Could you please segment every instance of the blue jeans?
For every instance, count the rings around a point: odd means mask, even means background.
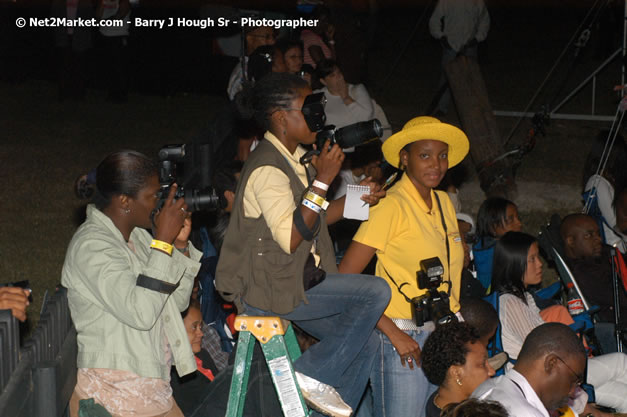
[[[328,274],[324,281],[306,292],[308,304],[302,302],[291,312],[280,316],[293,322],[320,342],[312,346],[294,363],[295,370],[324,383],[334,386],[345,402],[355,409],[363,394],[379,348],[378,338],[374,331],[375,326],[388,304],[390,297],[390,287],[383,279],[367,275],[351,274]],[[272,312],[246,306],[246,315],[277,315]]]
[[[428,398],[437,388],[427,380],[422,369],[415,366],[413,370],[407,365],[402,367],[399,354],[386,336],[377,330],[376,332],[381,347],[371,374],[371,383],[373,394],[373,417],[409,417],[413,416],[420,417],[425,416],[425,408]],[[406,331],[422,348],[431,331]]]

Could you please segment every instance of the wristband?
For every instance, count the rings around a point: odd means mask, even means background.
[[[328,191],[329,187],[330,186],[318,180],[314,180],[312,185],[324,191]]]
[[[319,206],[324,210],[327,208],[329,203],[326,201],[324,197],[318,195],[311,191],[310,191],[305,194],[304,198]]]
[[[166,253],[171,256],[173,251],[173,245],[167,243],[159,240],[153,239],[150,244],[150,248],[156,249]]]
[[[320,213],[321,209],[321,207],[310,201],[306,199],[303,199],[302,204],[303,205],[308,208],[312,210],[317,213]]]

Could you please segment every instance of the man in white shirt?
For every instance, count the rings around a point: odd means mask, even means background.
[[[586,366],[586,351],[577,335],[568,326],[558,323],[547,323],[535,328],[526,338],[514,368],[505,375],[487,380],[473,392],[472,397],[500,402],[508,410],[510,417],[549,417],[549,412],[566,405],[580,392],[579,385],[583,382]],[[584,399],[578,394],[577,400]]]

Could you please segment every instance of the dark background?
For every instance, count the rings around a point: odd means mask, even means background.
[[[49,17],[50,9],[48,2],[0,2],[0,230],[0,282],[30,279],[36,302],[29,308],[30,323],[36,322],[44,291],[58,284],[66,247],[79,221],[85,202],[75,199],[72,189],[75,178],[93,168],[107,153],[127,147],[153,155],[165,144],[183,143],[200,134],[226,106],[226,81],[236,59],[214,54],[213,41],[218,31],[189,28],[159,29],[131,28],[129,61],[131,88],[128,103],[117,104],[106,101],[105,77],[97,43],[88,58],[88,89],[85,101],[58,101],[53,33],[51,28],[16,28],[16,17]],[[440,45],[428,35],[429,2],[389,2],[370,14],[362,2],[353,1],[350,8],[336,9],[338,55],[344,56],[349,81],[365,83],[374,98],[381,104],[396,131],[410,118],[423,114],[436,93],[440,71]],[[493,109],[523,111],[595,1],[544,2],[512,1],[486,1],[492,19],[487,41],[480,45],[479,59]],[[595,135],[610,122],[553,120],[533,151],[525,157],[517,173],[520,207],[526,232],[535,233],[552,212],[567,213],[580,210],[581,168]],[[622,44],[623,3],[617,2],[598,17],[589,42],[575,62],[573,49],[567,51],[530,111],[534,112],[572,89]],[[612,88],[620,82],[620,59],[600,74],[596,86],[597,113],[614,115],[620,97]],[[162,18],[183,16],[197,19],[201,4],[194,2],[145,2],[133,11],[133,17]],[[461,193],[463,209],[474,215],[483,198],[471,165]],[[559,112],[590,113],[590,86]],[[508,145],[509,149],[525,141],[531,125],[525,119]],[[496,119],[502,136],[508,134],[517,119],[503,116]],[[269,2],[275,10],[292,11],[279,1]],[[458,124],[454,110],[445,120]]]

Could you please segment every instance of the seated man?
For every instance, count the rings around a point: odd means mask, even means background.
[[[561,225],[560,231],[564,246],[567,263],[584,296],[591,305],[600,306],[599,317],[603,322],[614,322],[614,307],[612,267],[609,261],[609,247],[602,245],[599,227],[596,221],[590,216],[583,214],[571,214],[564,218]],[[627,294],[619,287],[620,296],[621,316],[627,317]]]
[[[586,351],[579,338],[568,326],[558,323],[546,323],[532,330],[525,340],[514,368],[505,375],[487,380],[473,392],[472,397],[482,399],[498,401],[506,408],[511,417],[549,417],[549,412],[566,405],[578,389],[586,370]]]

